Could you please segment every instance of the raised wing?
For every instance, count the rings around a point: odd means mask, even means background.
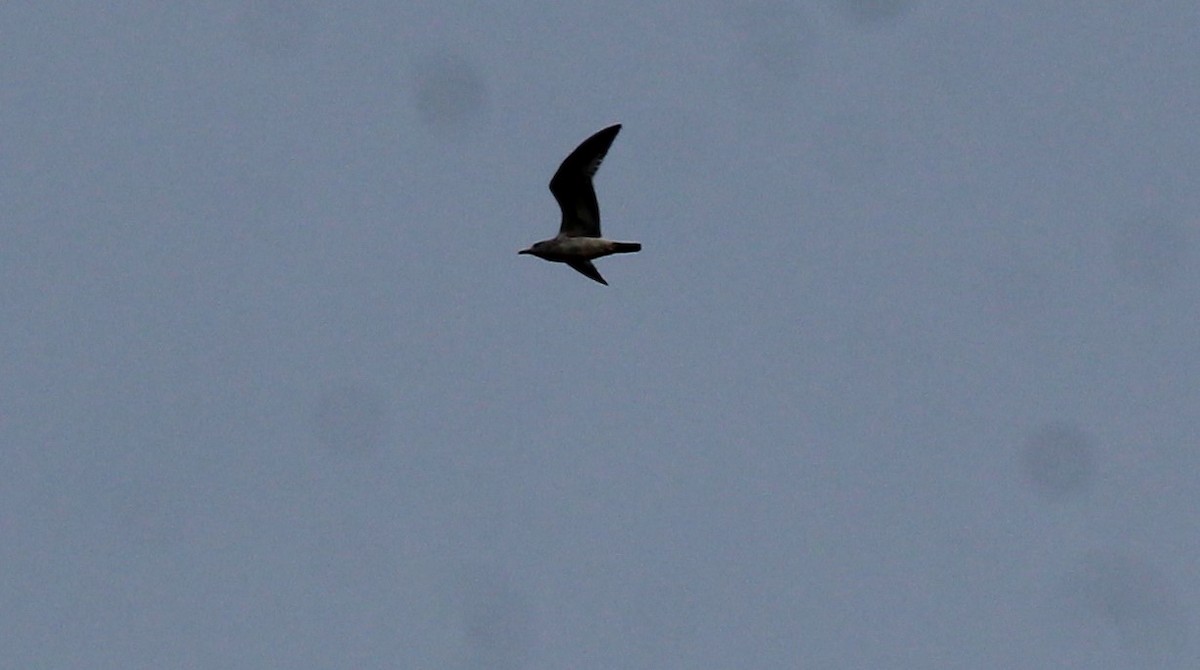
[[[616,124],[599,131],[580,144],[562,163],[550,182],[549,187],[562,211],[562,221],[559,234],[568,237],[600,237],[600,214],[592,180],[620,129],[622,124]]]

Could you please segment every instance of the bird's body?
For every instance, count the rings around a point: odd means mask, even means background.
[[[641,244],[636,242],[621,242],[604,239],[600,232],[600,215],[592,180],[621,126],[617,123],[596,133],[578,146],[562,163],[550,183],[550,188],[562,211],[562,221],[559,233],[556,237],[538,242],[518,253],[533,255],[548,261],[565,263],[582,274],[602,284],[608,285],[591,261],[610,254],[633,253],[641,250]]]

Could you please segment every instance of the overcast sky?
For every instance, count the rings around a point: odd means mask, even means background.
[[[11,668],[295,669],[826,668],[858,669],[1195,668],[1200,654],[1200,132],[1200,5],[1194,0],[757,0],[736,3],[386,2],[219,0],[181,3],[4,2],[0,13],[0,655]],[[597,262],[610,287],[515,251],[557,232],[559,212],[545,185],[561,160],[586,136],[615,121],[625,124],[595,180],[608,237],[643,242],[643,252]]]

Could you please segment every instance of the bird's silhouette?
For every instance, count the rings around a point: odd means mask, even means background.
[[[623,242],[604,239],[601,235],[599,208],[592,180],[622,125],[616,124],[599,131],[581,143],[562,163],[550,182],[549,187],[563,212],[560,230],[556,237],[538,242],[517,253],[533,255],[548,261],[564,263],[584,275],[602,284],[608,285],[592,262],[596,258],[614,254],[639,252],[642,245],[636,242]]]

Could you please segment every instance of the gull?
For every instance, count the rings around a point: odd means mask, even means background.
[[[548,185],[562,212],[560,231],[556,237],[538,242],[517,253],[529,254],[548,261],[565,263],[575,270],[601,284],[608,285],[591,261],[607,255],[637,252],[641,250],[641,243],[613,241],[601,237],[599,209],[592,181],[622,124],[615,124],[597,132],[580,144],[562,163]]]

